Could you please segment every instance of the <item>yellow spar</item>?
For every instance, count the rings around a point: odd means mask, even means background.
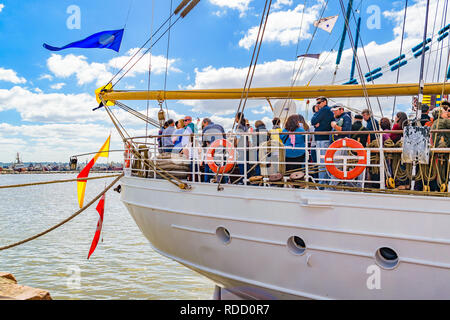
[[[158,90],[154,91],[122,91],[104,90],[96,94],[98,99],[102,98],[106,101],[127,100],[155,100],[159,101],[168,100],[197,100],[220,99],[241,99],[242,95],[243,89],[202,89],[198,90],[191,90],[169,91]],[[314,98],[318,96],[323,96],[334,98],[365,97],[362,85],[325,85],[323,86],[306,86],[251,88],[248,92],[248,98],[252,99],[283,98],[301,99],[308,98]],[[365,86],[369,97],[396,96],[411,96],[419,94],[419,84],[369,84]],[[425,84],[423,93],[427,95],[436,94],[450,94],[450,86],[440,83]]]

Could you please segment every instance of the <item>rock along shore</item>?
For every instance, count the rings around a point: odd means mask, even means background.
[[[52,300],[49,292],[45,290],[30,287],[21,285],[18,284],[14,276],[10,273],[0,272],[0,300]]]

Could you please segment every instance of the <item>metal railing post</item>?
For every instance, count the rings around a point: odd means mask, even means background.
[[[385,172],[386,167],[385,166],[385,161],[384,152],[382,135],[380,135],[380,148],[379,152],[380,164],[380,189],[384,189],[386,188],[385,181],[386,181]]]
[[[309,181],[309,136],[307,133],[305,136],[305,180],[308,181]],[[308,186],[305,187],[308,188]]]
[[[248,136],[246,135],[244,135],[244,185],[247,185],[247,150]]]

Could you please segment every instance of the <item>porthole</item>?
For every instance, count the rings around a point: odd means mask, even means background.
[[[306,245],[303,239],[297,236],[292,236],[288,239],[287,244],[287,246],[290,252],[291,252],[297,255],[301,255],[304,253],[306,249]]]
[[[218,227],[216,230],[216,234],[218,238],[221,242],[225,244],[229,244],[231,240],[230,232],[225,228],[223,227]]]
[[[393,249],[386,247],[382,247],[377,250],[375,256],[376,263],[381,267],[385,269],[391,269],[395,268],[398,264],[399,262],[399,258],[397,254]]]

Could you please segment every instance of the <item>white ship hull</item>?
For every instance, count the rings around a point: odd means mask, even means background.
[[[217,184],[192,183],[192,191],[183,191],[164,180],[123,177],[121,198],[139,227],[156,251],[206,276],[222,287],[244,298],[275,299],[450,299],[450,203],[449,198],[367,193],[224,185],[224,191],[217,191]],[[377,250],[383,247],[392,248],[398,255],[399,264],[391,268],[378,259]],[[301,238],[307,246],[303,253],[289,241],[293,235]],[[230,236],[228,243],[225,235],[220,227],[228,229]]]

